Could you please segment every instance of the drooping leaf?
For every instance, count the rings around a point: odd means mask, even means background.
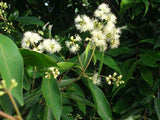
[[[90,48],[91,43],[90,41],[85,50],[85,62],[86,62]]]
[[[37,104],[33,105],[33,106],[30,110],[29,114],[27,116],[26,120],[36,120],[38,115],[40,112],[42,108],[42,105],[38,104]]]
[[[42,21],[35,17],[29,16],[24,16],[22,17],[18,17],[14,19],[16,21],[25,25],[36,25],[43,26],[44,24]]]
[[[150,67],[155,67],[156,65],[156,59],[152,56],[148,54],[141,54],[139,55],[141,59],[141,61],[142,63]]]
[[[104,120],[112,120],[112,116],[110,108],[109,103],[104,94],[101,90],[100,88],[99,88],[95,85],[94,85],[92,81],[88,80],[88,85],[87,85],[89,88],[92,94],[94,101],[96,105],[96,108],[100,117]]]
[[[74,100],[80,103],[82,103],[89,106],[94,107],[95,107],[93,103],[86,99],[80,96],[70,93],[63,93],[63,96],[70,99]]]
[[[69,69],[75,65],[75,63],[69,62],[61,62],[57,63],[59,67],[63,70]]]
[[[130,8],[133,2],[134,1],[128,0],[121,0],[120,7],[120,15],[122,16],[126,11],[127,10]]]
[[[62,87],[66,86],[70,84],[76,80],[76,78],[72,78],[74,79],[63,79],[59,84],[60,87]]]
[[[145,5],[145,11],[143,16],[145,16],[147,14],[150,3],[146,0],[143,0],[143,2]]]
[[[11,93],[17,100],[22,106],[23,104],[23,60],[21,54],[20,54],[18,49],[16,45],[11,39],[6,36],[2,35],[0,35],[0,71],[3,79],[5,80],[7,89],[9,89],[11,85],[11,80],[14,79],[15,79],[18,84],[19,85],[15,86],[17,87],[12,89]]]
[[[152,87],[153,85],[153,78],[152,73],[149,69],[145,68],[141,68],[141,74],[144,80]]]
[[[98,74],[100,74],[103,66],[104,60],[104,50],[101,54],[100,62],[99,67]]]
[[[53,115],[54,115],[54,116],[56,120],[60,120],[60,119],[62,112],[62,104],[61,95],[58,87],[57,80],[53,78],[53,77],[52,75],[50,79],[43,78],[42,85],[42,92],[45,99],[46,103],[51,110]]]
[[[134,49],[131,49],[127,47],[123,47],[121,48],[111,49],[107,51],[106,52],[107,55],[115,57],[121,55],[122,54],[129,53],[134,51]]]
[[[85,96],[83,91],[79,85],[77,84],[72,84],[68,90],[67,89],[67,93],[71,94],[69,93],[74,94],[76,94],[74,95],[80,96],[85,99]],[[80,102],[76,101],[77,104],[80,110],[85,114],[86,114],[86,104],[85,106],[84,102]]]
[[[25,49],[19,49],[22,55],[24,62],[25,65],[39,66],[42,67],[54,67],[52,66],[58,67],[58,65],[57,65],[55,60],[51,57],[45,54],[40,53],[33,51]]]
[[[51,109],[47,106],[45,108],[44,117],[43,115],[43,120],[54,120],[54,117],[53,117]]]
[[[156,98],[154,98],[154,106],[156,110],[158,118],[160,120],[160,100]]]
[[[104,54],[104,58],[103,63],[109,67],[113,69],[117,72],[121,74],[121,71],[117,65],[112,57],[105,55]],[[96,56],[99,61],[101,60],[101,56],[100,52],[96,52]]]

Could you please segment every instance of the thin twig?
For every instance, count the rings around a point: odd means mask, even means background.
[[[0,111],[0,116],[1,116],[7,119],[12,120],[16,120],[14,117],[7,114],[2,111]]]
[[[19,118],[19,120],[23,120],[19,110],[15,101],[13,97],[10,92],[11,91],[9,91],[6,89],[4,89],[5,91],[8,95],[10,99],[15,110]]]

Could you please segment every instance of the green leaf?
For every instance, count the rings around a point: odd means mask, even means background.
[[[145,39],[140,41],[139,43],[145,43],[154,44],[155,43],[155,39],[149,38],[150,39]]]
[[[141,74],[144,80],[152,87],[153,85],[153,78],[152,73],[149,69],[145,68],[141,68]]]
[[[77,95],[82,97],[85,98],[84,92],[83,91],[79,85],[77,84],[72,84],[68,90],[67,89],[67,93],[69,93]],[[86,107],[84,103],[85,102],[78,102],[76,101],[77,104],[80,110],[85,114],[86,114]]]
[[[95,65],[97,61],[97,59],[95,53],[94,54],[92,59],[93,61],[94,66]]]
[[[12,114],[14,110],[12,106],[12,104],[8,96],[9,95],[4,94],[6,95],[0,96],[0,105],[4,112],[9,113],[7,114]]]
[[[91,44],[91,43],[90,41],[85,50],[85,62],[86,62],[90,48]]]
[[[60,87],[63,87],[69,85],[77,79],[75,78],[71,79],[63,79],[59,84]]]
[[[94,107],[96,106],[91,102],[85,98],[82,97],[74,94],[68,93],[63,93],[63,96],[70,99],[74,100],[80,103],[82,103],[89,106]]]
[[[106,52],[107,55],[115,57],[125,53],[129,53],[134,51],[134,50],[127,47],[123,47],[121,48],[111,49],[107,51]]]
[[[9,89],[11,85],[11,80],[14,79],[15,79],[18,84],[15,88],[12,89],[11,94],[16,98],[18,102],[22,105],[24,104],[23,101],[23,69],[23,60],[21,54],[20,54],[18,49],[14,42],[9,38],[3,35],[0,35],[0,66],[0,72],[2,76],[3,79],[5,80],[7,89]]]
[[[46,103],[51,110],[56,120],[60,120],[61,115],[62,111],[62,104],[61,95],[57,84],[57,80],[53,78],[53,77],[52,75],[50,79],[43,78],[42,85],[42,92],[45,99]]]
[[[42,21],[35,17],[28,16],[24,16],[22,17],[18,17],[14,19],[16,21],[23,24],[28,25],[36,25],[43,26],[44,24]]]
[[[139,55],[141,59],[141,61],[142,63],[150,67],[156,67],[156,58],[155,58],[148,54],[141,54]]]
[[[54,117],[53,117],[51,109],[47,106],[45,107],[45,111],[44,115],[43,120],[54,120]]]
[[[58,67],[58,66],[55,60],[51,57],[45,54],[40,53],[26,49],[19,49],[22,55],[24,62],[25,65],[39,66],[42,67],[51,67],[53,66]]]
[[[147,0],[143,0],[143,2],[145,5],[145,12],[143,16],[145,16],[148,11],[149,6],[150,4]]]
[[[59,67],[63,70],[69,69],[75,65],[75,63],[69,62],[61,62],[57,63]]]
[[[94,101],[96,105],[96,108],[100,117],[104,120],[112,120],[112,116],[110,108],[109,103],[104,94],[101,90],[100,88],[99,88],[95,85],[94,85],[92,81],[88,80],[88,86],[92,94]]]
[[[139,120],[140,118],[140,116],[130,116],[127,118],[123,120]]]
[[[121,18],[122,16],[126,11],[127,10],[130,8],[133,2],[132,0],[121,0],[120,7],[120,14]]]
[[[28,115],[27,116],[26,120],[37,120],[37,117],[40,112],[42,108],[42,105],[38,104],[34,104],[36,105],[33,105]]]
[[[117,65],[112,57],[105,55],[104,58],[103,63],[109,67],[113,69],[119,73],[122,74],[121,71]],[[99,61],[101,60],[101,56],[100,52],[96,52],[96,56]]]
[[[100,74],[103,66],[104,60],[104,50],[101,54],[101,56],[100,61],[98,74]]]
[[[156,110],[158,118],[160,120],[160,100],[156,98],[154,98],[154,106]]]

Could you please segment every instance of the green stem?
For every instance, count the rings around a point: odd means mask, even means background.
[[[81,74],[76,78],[77,79],[70,84],[74,83],[79,80],[82,76],[82,74],[83,76],[88,67],[91,61],[95,51],[96,45],[93,49],[91,56],[85,68]]]
[[[34,74],[32,84],[32,91],[34,87],[36,72],[37,68],[38,67],[34,66]]]

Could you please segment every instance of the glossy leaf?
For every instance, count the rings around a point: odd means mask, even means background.
[[[148,54],[140,54],[141,62],[146,65],[150,67],[155,67],[156,65],[156,59],[152,56]]]
[[[58,66],[55,60],[51,57],[45,54],[40,53],[33,51],[25,49],[20,49],[20,51],[22,55],[24,62],[25,65],[39,66],[42,67],[50,67],[54,66],[56,67]]]
[[[156,110],[158,118],[160,120],[160,100],[156,98],[154,98],[154,106]]]
[[[149,69],[145,68],[141,68],[141,74],[144,80],[152,87],[153,85],[153,78],[152,73]]]
[[[89,106],[94,107],[95,107],[93,103],[86,99],[80,96],[70,93],[63,93],[63,96],[70,99],[75,100],[75,101]]]
[[[63,79],[59,84],[60,87],[64,87],[68,85],[69,85],[76,80],[75,78],[73,79]]]
[[[134,1],[128,0],[121,0],[120,7],[120,15],[122,16],[126,11],[127,10],[130,8],[133,2]]]
[[[28,25],[36,25],[43,26],[44,24],[42,21],[35,17],[27,16],[22,16],[24,17],[20,17],[13,19],[16,21],[23,24]]]
[[[54,116],[56,120],[60,120],[61,115],[62,111],[62,104],[61,95],[58,87],[57,80],[53,78],[53,77],[52,75],[50,79],[43,78],[42,85],[42,92],[45,99],[46,103],[51,110],[53,115],[54,115]]]
[[[28,115],[27,116],[26,120],[36,120],[38,115],[40,112],[42,108],[42,105],[38,104],[37,104],[33,105],[33,106],[30,111]]]
[[[112,116],[110,108],[109,103],[104,94],[101,90],[101,89],[97,87],[97,86],[92,83],[92,81],[88,80],[88,86],[92,94],[94,101],[96,105],[96,108],[100,117],[104,120],[112,120]]]
[[[81,97],[85,99],[85,96],[83,91],[79,85],[77,84],[72,84],[68,90],[67,89],[67,93],[72,94],[74,94]],[[85,114],[86,114],[86,107],[84,103],[85,102],[80,102],[76,101],[77,104],[80,110]]]
[[[43,120],[54,120],[54,117],[53,117],[51,109],[47,106],[45,108],[45,112],[43,118]]]
[[[75,65],[75,63],[69,62],[61,62],[57,63],[59,67],[63,70],[69,69]]]
[[[104,58],[103,63],[109,67],[113,69],[119,73],[121,74],[121,71],[117,65],[112,57],[105,55],[104,54]],[[101,54],[98,52],[96,52],[96,56],[99,61],[101,60]]]
[[[9,38],[3,35],[0,35],[0,67],[1,65],[0,70],[2,77],[5,81],[6,83],[7,89],[9,89],[11,85],[11,80],[14,79],[15,79],[18,84],[15,89],[14,87],[11,92],[12,94],[22,106],[23,104],[23,72],[23,60],[21,54],[20,54],[18,49],[14,42]]]

